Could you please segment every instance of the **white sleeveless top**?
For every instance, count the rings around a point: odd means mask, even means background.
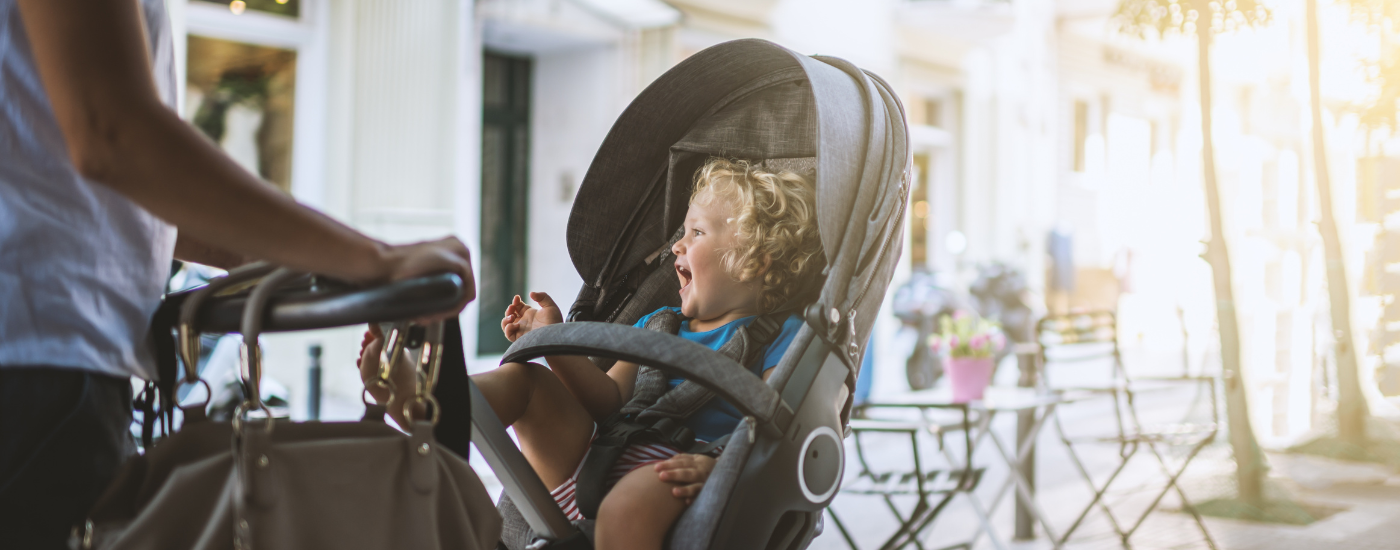
[[[65,142],[36,69],[31,49],[15,0],[0,0],[0,367],[45,366],[82,369],[118,376],[154,377],[153,355],[149,341],[149,320],[159,302],[170,267],[176,230],[107,186],[84,179],[70,162]],[[172,38],[163,0],[141,0],[157,89],[166,105],[174,107],[176,90]]]

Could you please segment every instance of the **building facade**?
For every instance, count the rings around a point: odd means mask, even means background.
[[[1213,361],[1209,269],[1198,257],[1207,222],[1200,182],[1199,112],[1194,40],[1139,41],[1111,32],[1112,0],[379,0],[170,0],[186,69],[183,112],[238,159],[302,201],[379,238],[396,243],[456,233],[473,250],[481,294],[461,317],[472,370],[491,368],[507,344],[497,330],[500,313],[513,295],[542,290],[567,305],[581,285],[562,239],[574,194],[615,117],[652,79],[692,53],[727,40],[757,36],[802,52],[843,57],[887,79],[899,93],[909,116],[915,168],[908,237],[893,289],[917,269],[930,269],[949,287],[966,287],[979,265],[998,260],[1022,271],[1039,297],[1063,292],[1063,307],[1119,307],[1126,336],[1144,364],[1199,372]],[[1245,320],[1249,373],[1258,382],[1255,421],[1270,438],[1295,435],[1310,426],[1315,400],[1318,249],[1307,222],[1313,219],[1305,141],[1306,95],[1299,99],[1296,63],[1249,64],[1261,42],[1300,56],[1296,9],[1278,10],[1279,28],[1245,40],[1222,38],[1217,53],[1217,147],[1239,280],[1240,299],[1250,304]],[[269,372],[290,388],[294,404],[305,391],[306,349],[314,342],[325,348],[327,400],[343,403],[326,416],[358,414],[359,379],[353,374],[359,328],[268,336]],[[892,316],[883,313],[875,335],[877,393],[904,389],[903,359],[915,343]],[[1047,278],[1051,232],[1066,237],[1076,288],[1059,288]],[[1332,166],[1350,166],[1356,150],[1341,146]]]

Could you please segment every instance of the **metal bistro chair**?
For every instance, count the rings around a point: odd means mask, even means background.
[[[1126,548],[1131,546],[1130,539],[1166,495],[1174,489],[1182,502],[1182,508],[1191,513],[1209,548],[1217,548],[1202,519],[1178,483],[1185,470],[1198,453],[1216,437],[1219,423],[1214,379],[1206,376],[1158,378],[1139,377],[1136,382],[1129,378],[1119,349],[1116,316],[1111,311],[1093,311],[1044,318],[1037,324],[1036,338],[1040,347],[1041,389],[1075,396],[1077,402],[1094,402],[1099,397],[1112,400],[1113,428],[1107,435],[1073,435],[1067,430],[1060,414],[1054,416],[1054,426],[1075,467],[1093,492],[1093,498],[1057,542],[1063,545],[1095,508],[1100,509]],[[1144,511],[1126,530],[1105,501],[1105,494],[1137,453],[1145,447],[1156,460],[1166,481]],[[1209,421],[1191,423],[1189,417],[1181,423],[1146,426],[1139,418],[1135,399],[1142,392],[1170,389],[1180,383],[1197,384],[1197,399],[1207,393],[1209,404]],[[1054,369],[1065,375],[1070,367],[1106,362],[1110,371],[1108,385],[1055,385],[1049,372]],[[1097,482],[1081,458],[1081,451],[1084,444],[1114,445],[1118,450],[1119,462],[1103,482]],[[1172,448],[1184,449],[1184,457],[1174,466],[1163,451]]]
[[[961,422],[933,423],[925,416],[923,421],[913,422],[879,419],[860,419],[849,422],[860,470],[855,479],[843,485],[841,493],[880,497],[899,523],[899,528],[880,546],[881,550],[902,548],[912,544],[921,550],[926,549],[919,538],[958,493],[972,491],[977,487],[985,469],[971,466],[973,443],[971,435],[975,412],[965,404],[925,405],[929,408],[949,409],[960,412]],[[907,436],[912,454],[912,470],[876,469],[868,459],[863,436],[874,433]],[[936,438],[939,450],[944,456],[946,467],[925,470],[920,450],[919,435],[922,431]],[[855,541],[832,507],[828,509],[835,524],[850,548],[858,550]],[[895,503],[895,497],[916,496],[914,507],[904,514]],[[957,438],[950,442],[946,436],[959,430],[962,434],[961,441],[962,453],[953,452],[951,446],[958,444]],[[938,550],[971,549],[969,542],[942,547]]]

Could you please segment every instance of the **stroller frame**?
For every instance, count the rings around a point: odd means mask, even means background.
[[[740,40],[713,46],[683,61],[642,92],[619,118],[602,145],[579,190],[568,226],[569,252],[585,284],[569,313],[569,322],[537,329],[515,341],[501,362],[522,362],[548,355],[588,355],[605,370],[615,360],[631,361],[701,384],[744,415],[699,496],[674,525],[666,542],[670,549],[801,549],[820,533],[823,512],[837,492],[845,465],[843,441],[862,353],[902,245],[910,161],[903,109],[887,83],[841,59],[804,56],[763,40]],[[629,326],[640,316],[677,299],[675,275],[662,267],[687,206],[694,169],[713,155],[767,163],[810,162],[815,171],[818,229],[827,261],[820,286],[801,310],[804,323],[767,383],[718,352],[672,336]],[[505,546],[512,549],[570,547],[581,542],[541,482],[478,399],[473,401],[473,437],[507,488],[500,507],[506,520]],[[586,520],[577,527],[587,534],[592,524]]]

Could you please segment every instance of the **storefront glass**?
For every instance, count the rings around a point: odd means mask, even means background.
[[[187,91],[185,106],[187,119],[243,166],[285,191],[291,191],[294,106],[297,55],[295,51],[191,35],[188,39]]]

